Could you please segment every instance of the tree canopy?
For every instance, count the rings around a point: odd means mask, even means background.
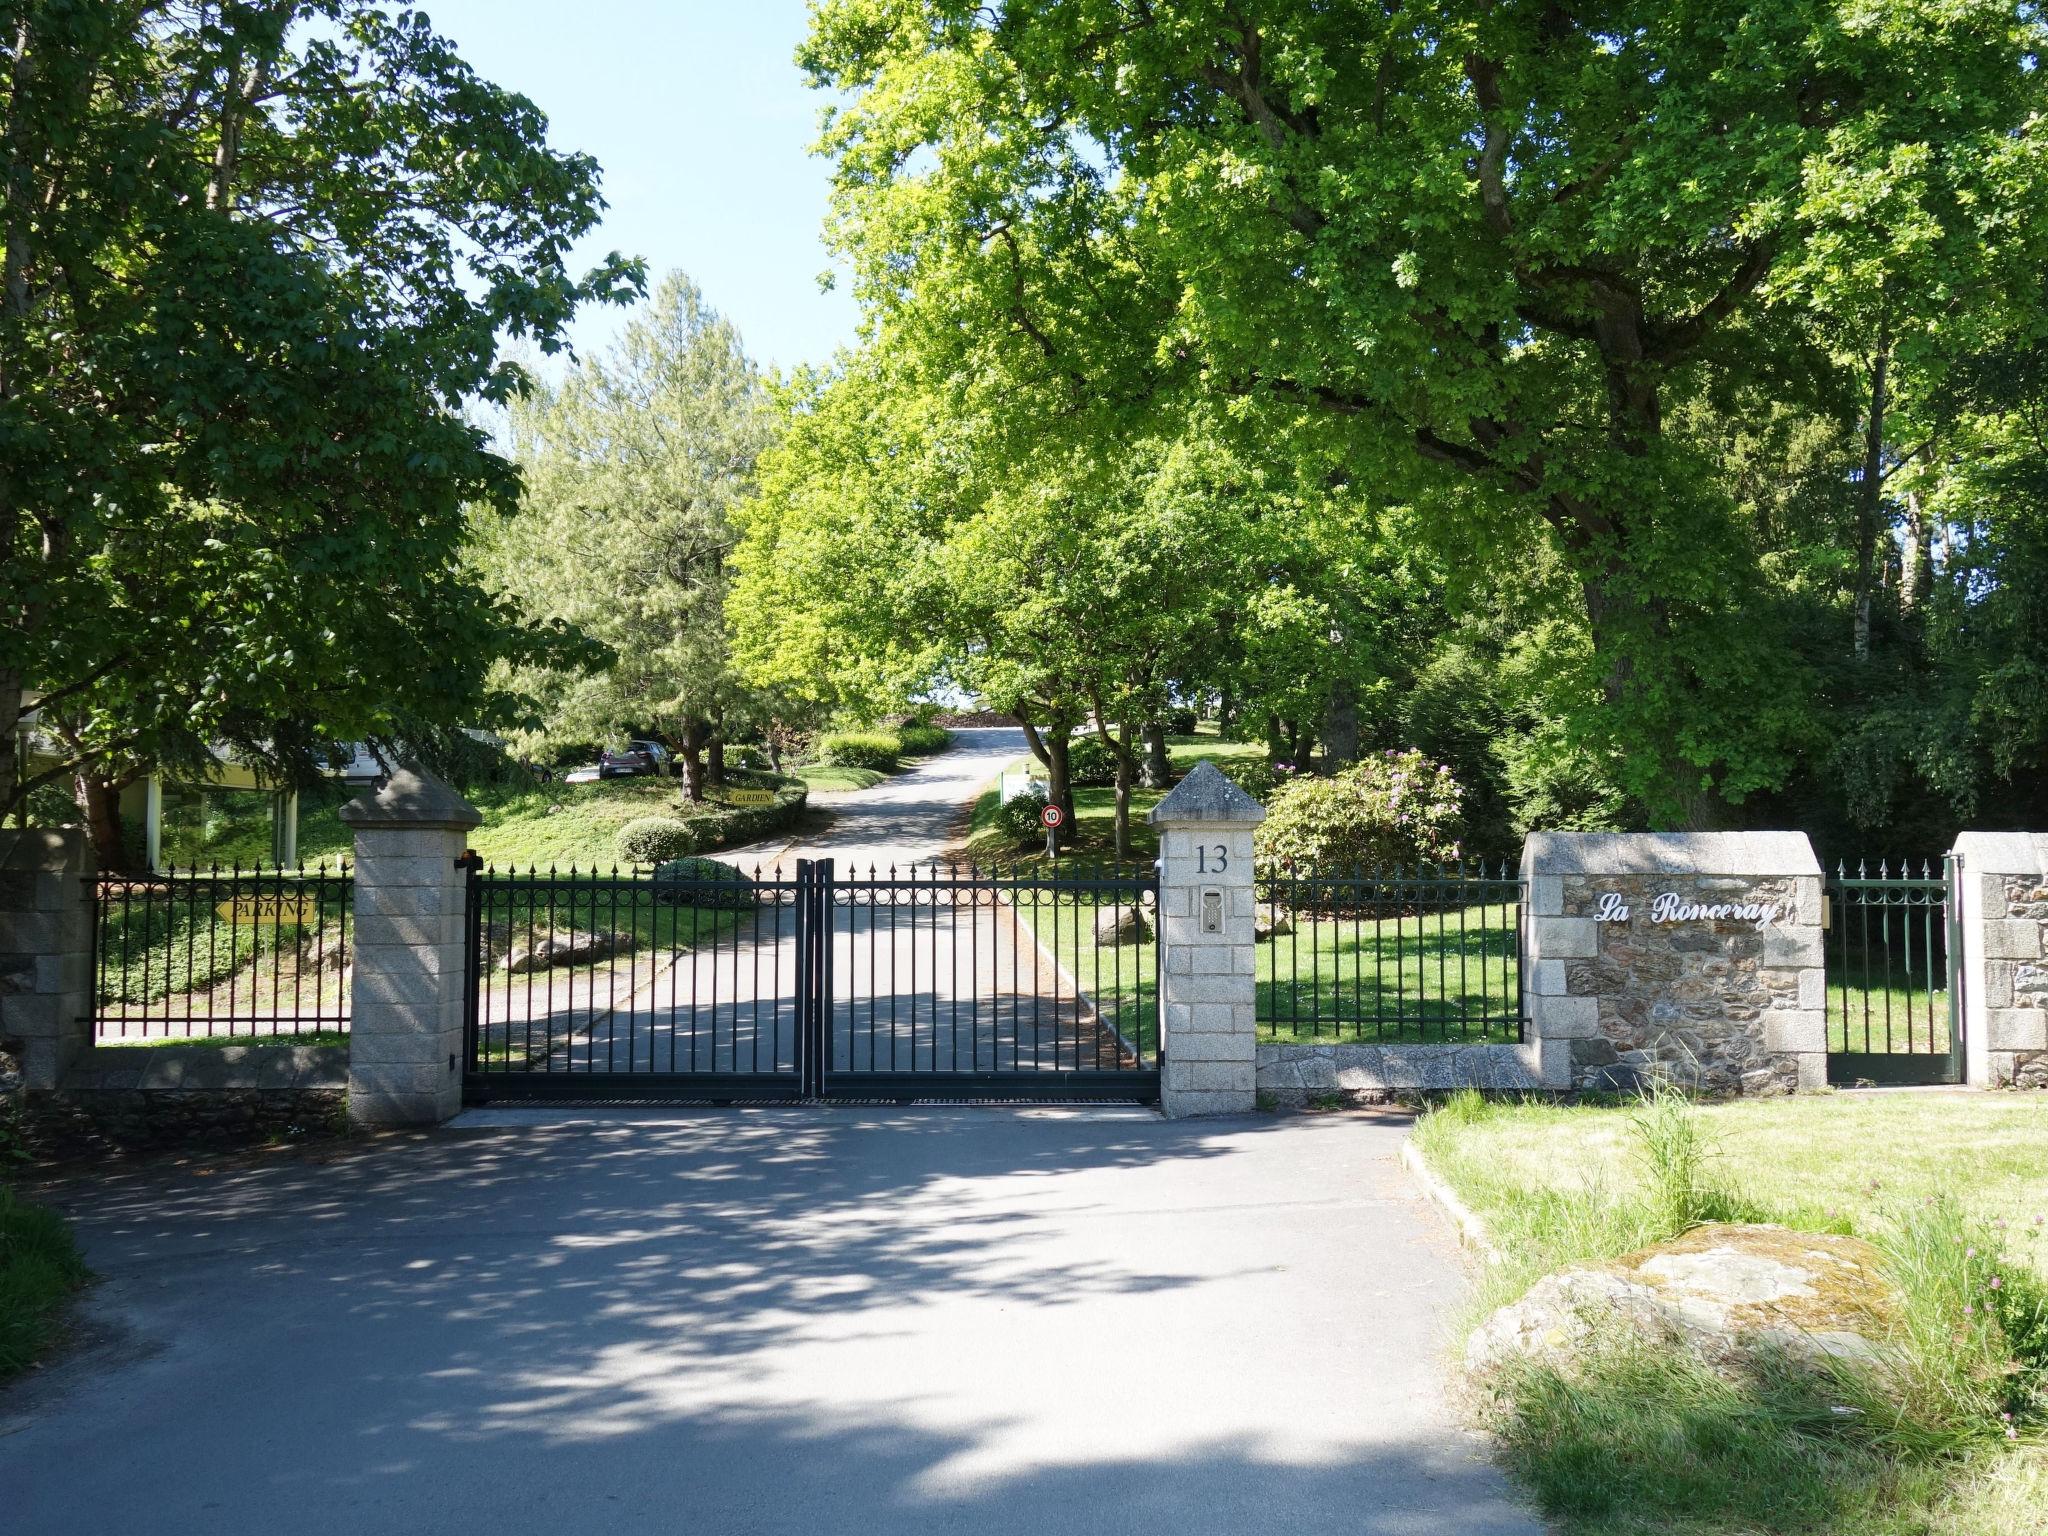
[[[515,453],[525,471],[526,495],[519,515],[484,533],[479,561],[491,586],[526,615],[560,624],[603,644],[610,654],[602,666],[529,666],[515,679],[544,711],[547,737],[574,741],[651,729],[677,745],[691,798],[702,798],[704,749],[749,706],[750,694],[729,661],[728,595],[735,506],[752,490],[755,461],[772,436],[773,420],[764,386],[732,325],[707,306],[696,287],[679,273],[664,280],[606,356],[580,361],[562,381],[514,404],[511,421]]]
[[[1773,555],[1733,496],[1716,438],[1684,429],[1688,411],[1725,415],[1762,399],[1818,416],[1867,409],[1873,358],[1960,350],[2015,323],[2001,277],[2041,265],[2040,20],[2029,8],[1997,3],[1758,4],[1703,0],[1607,7],[1590,18],[1550,4],[1467,3],[1421,13],[1360,3],[1053,3],[989,8],[954,0],[826,0],[802,57],[818,82],[845,94],[822,139],[836,166],[836,235],[854,262],[876,345],[960,412],[1010,425],[1016,462],[1054,435],[1103,442],[1201,406],[1268,450],[1343,459],[1380,502],[1413,505],[1426,537],[1462,564],[1523,560],[1535,534],[1576,601],[1549,668],[1548,704],[1562,750],[1606,761],[1646,818],[1699,822],[1788,781],[1813,743],[1812,684],[1775,632]],[[1882,502],[1862,515],[1850,588],[1868,606],[1884,531]]]
[[[198,763],[223,743],[284,777],[309,772],[323,742],[487,723],[512,709],[485,684],[491,658],[557,652],[566,637],[513,615],[461,573],[467,505],[512,506],[518,478],[465,408],[512,398],[523,376],[500,352],[507,336],[553,353],[576,306],[631,294],[638,267],[616,256],[577,276],[565,259],[603,209],[593,162],[549,148],[540,110],[479,78],[421,16],[360,0],[145,0],[119,6],[0,0],[0,187],[5,189],[0,328],[0,794],[11,809],[39,782],[76,776],[87,799],[148,763]],[[16,761],[20,710],[35,703],[58,761],[23,776]]]

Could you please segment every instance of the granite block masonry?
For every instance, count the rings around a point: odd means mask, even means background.
[[[1653,1074],[1711,1095],[1777,1093],[1820,1088],[1826,1083],[1821,870],[1803,833],[1535,834],[1525,842],[1522,867],[1529,905],[1523,1001],[1545,1088],[1631,1088]]]
[[[463,861],[468,832],[481,823],[481,814],[448,785],[422,770],[400,769],[379,789],[341,807],[340,819],[353,830],[357,913],[348,1098],[349,1120],[360,1126],[425,1125],[447,1120],[461,1108],[467,876]]]
[[[1261,806],[1206,760],[1196,765],[1149,813],[1159,835],[1159,937],[1162,948],[1159,1012],[1162,1111],[1169,1117],[1246,1113],[1256,1108],[1257,1088],[1254,957],[1253,830],[1266,814]]]
[[[1959,835],[1954,845],[1957,921],[1962,933],[1962,1023],[1965,1081],[1974,1086],[2048,1087],[2048,834],[1970,832]]]
[[[19,1060],[22,1085],[30,1094],[55,1091],[78,1056],[89,1047],[91,1038],[92,882],[96,871],[88,837],[82,828],[42,829],[0,830],[0,1049]]]

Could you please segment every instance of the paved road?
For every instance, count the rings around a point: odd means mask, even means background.
[[[1441,1399],[1442,1332],[1464,1281],[1448,1230],[1396,1167],[1400,1121],[1346,1116],[1168,1123],[1139,1110],[812,1109],[702,1112],[576,1123],[514,1111],[472,1112],[456,1129],[211,1165],[115,1167],[60,1192],[103,1279],[86,1304],[100,1344],[0,1396],[0,1523],[11,1536],[99,1536],[106,1531],[311,1536],[688,1532],[712,1536],[954,1536],[1539,1535]]]
[[[831,828],[808,839],[764,843],[718,856],[751,868],[753,859],[779,858],[788,871],[796,858],[832,857],[839,875],[871,868],[926,866],[951,846],[963,812],[1004,768],[1027,751],[1024,733],[1016,727],[978,727],[954,729],[955,746],[872,788],[858,792],[814,794],[810,801],[835,813]]]
[[[751,871],[757,859],[793,879],[796,858],[833,857],[838,881],[879,881],[841,887],[833,915],[833,1070],[1086,1070],[1141,1065],[1114,1031],[1101,1028],[1091,992],[1137,992],[1141,962],[1137,954],[1069,942],[1084,957],[1080,979],[1067,973],[1012,909],[983,891],[906,891],[887,886],[890,874],[945,879],[932,859],[952,842],[964,809],[998,772],[1026,749],[1021,729],[981,728],[958,731],[957,747],[867,791],[828,798],[838,818],[829,832],[800,847],[763,846],[719,856]],[[791,1072],[795,1069],[797,963],[793,909],[767,902],[732,931],[691,951],[626,956],[609,967],[494,980],[484,997],[488,1044],[513,1043],[506,1066],[556,1072]],[[1069,935],[1094,915],[1068,906],[1058,916]],[[1044,897],[1042,924],[1054,921],[1052,899]]]

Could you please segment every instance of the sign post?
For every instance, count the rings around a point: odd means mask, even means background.
[[[1063,823],[1065,816],[1062,807],[1057,804],[1047,804],[1040,813],[1040,819],[1046,830],[1046,854],[1048,858],[1057,859],[1057,830]]]

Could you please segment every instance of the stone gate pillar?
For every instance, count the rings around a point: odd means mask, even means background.
[[[30,1092],[56,1090],[73,1061],[91,1045],[94,858],[86,833],[80,828],[44,829],[0,830],[0,1042],[20,1055],[23,1085]]]
[[[1659,1071],[1681,1085],[1716,1094],[1784,1092],[1825,1086],[1827,1041],[1821,872],[1808,840],[1801,833],[1614,834],[1535,833],[1525,843],[1522,871],[1528,894],[1524,1002],[1545,1088],[1635,1087],[1643,1075]]]
[[[1250,1112],[1256,1105],[1256,1064],[1253,829],[1266,815],[1262,807],[1206,760],[1193,769],[1152,810],[1149,818],[1160,834],[1159,941],[1162,946],[1159,1009],[1162,1111],[1169,1117]]]
[[[1962,938],[1960,1019],[1964,1049],[1964,1081],[1974,1086],[2048,1086],[2048,887],[2048,836],[2026,833],[1962,833],[1954,845],[1958,929]]]
[[[460,1109],[466,970],[466,836],[482,816],[452,788],[426,772],[401,769],[380,790],[345,804],[338,815],[354,831],[354,951],[348,1106],[350,1122],[366,1126],[429,1125],[449,1118]]]

